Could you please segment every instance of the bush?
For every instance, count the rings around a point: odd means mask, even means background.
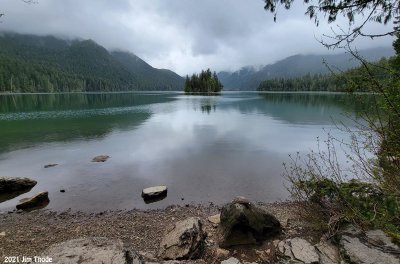
[[[384,230],[396,240],[400,239],[400,200],[397,192],[391,192],[392,187],[387,188],[383,169],[375,159],[367,159],[365,155],[359,154],[366,149],[359,149],[360,145],[356,143],[361,139],[354,136],[350,149],[357,150],[357,154],[346,155],[353,164],[351,168],[344,169],[340,165],[337,158],[337,151],[333,140],[331,136],[326,142],[327,150],[323,151],[319,148],[318,152],[312,152],[305,156],[298,153],[290,164],[285,164],[285,176],[291,184],[289,190],[294,198],[300,201],[305,201],[313,208],[317,207],[326,219],[326,228],[329,236],[333,236],[344,224],[351,223],[358,225],[364,228],[379,228]]]

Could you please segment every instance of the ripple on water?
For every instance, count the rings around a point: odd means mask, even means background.
[[[150,105],[140,105],[142,106],[120,107],[111,108],[95,109],[76,110],[50,111],[26,112],[0,114],[0,120],[4,121],[25,120],[41,119],[64,118],[74,118],[95,116],[108,115],[106,116],[130,113],[147,113],[151,111]]]

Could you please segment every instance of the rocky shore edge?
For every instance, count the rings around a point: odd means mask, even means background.
[[[68,211],[60,212],[41,210],[26,212],[0,214],[0,254],[3,261],[9,256],[30,257],[40,257],[44,260],[51,258],[53,263],[95,263],[98,259],[104,263],[220,263],[224,264],[289,263],[400,263],[400,249],[380,230],[362,230],[353,226],[348,226],[334,239],[329,239],[301,213],[308,209],[303,204],[294,202],[270,203],[252,203],[240,197],[223,206],[216,205],[212,203],[205,205],[171,206],[161,210],[106,211],[97,213]],[[263,218],[262,222],[267,224],[257,228],[260,213]],[[243,233],[237,232],[244,229]]]

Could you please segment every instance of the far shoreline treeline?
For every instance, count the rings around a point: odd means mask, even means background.
[[[367,81],[369,78],[369,73],[379,80],[383,80],[388,77],[384,69],[387,69],[392,58],[387,59],[383,58],[375,63],[369,63],[369,72],[362,66],[342,72],[333,72],[330,74],[307,74],[303,76],[292,78],[278,78],[265,80],[260,83],[256,91],[283,92],[374,92],[371,88]]]
[[[215,71],[212,73],[210,69],[207,69],[205,72],[203,69],[199,75],[195,74],[192,75],[190,79],[188,75],[187,74],[185,82],[184,91],[187,94],[196,94],[198,93],[205,94],[220,93],[223,88],[222,84],[219,80]]]

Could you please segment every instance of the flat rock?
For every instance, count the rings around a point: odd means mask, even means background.
[[[105,155],[101,155],[94,157],[92,160],[92,162],[103,162],[107,161],[110,157],[111,156]]]
[[[280,241],[277,246],[279,251],[284,255],[289,258],[289,259],[294,260],[294,256],[291,250],[291,247],[290,240],[286,240],[284,241]]]
[[[198,263],[196,262],[186,262],[185,260],[185,262],[174,260],[166,260],[164,261],[150,262],[146,261],[145,264],[183,264]]]
[[[241,264],[241,262],[236,258],[232,257],[228,259],[221,262],[221,264]]]
[[[250,200],[249,200],[246,198],[242,196],[236,196],[232,201],[232,203],[235,203],[247,205],[251,203]]]
[[[204,241],[206,236],[202,229],[202,224],[199,217],[193,217],[177,222],[174,226],[162,239],[160,246],[159,256],[163,259],[167,260],[194,259],[198,257],[201,253],[203,249],[204,245]]]
[[[37,183],[36,181],[28,178],[16,177],[0,177],[0,194],[10,193],[22,191],[26,191],[26,192],[33,188]]]
[[[391,251],[396,251],[400,253],[400,247],[393,243],[389,237],[381,230],[370,230],[365,233],[367,239],[370,243],[381,247],[385,247],[387,249]]]
[[[142,258],[139,254],[132,250],[125,248],[121,240],[107,238],[96,237],[92,238],[87,238],[70,240],[68,241],[53,245],[45,251],[42,255],[47,256],[52,256],[52,263],[75,264],[90,264],[94,263],[111,264],[143,264],[144,262]]]
[[[385,252],[380,248],[375,247],[372,245],[366,242],[363,243],[358,237],[352,237],[347,235],[343,235],[340,241],[341,247],[342,245],[343,254],[349,259],[350,263],[375,264],[385,263],[386,264],[400,264],[400,258],[392,254]]]
[[[304,239],[300,238],[294,238],[290,240],[291,248],[291,250],[295,259],[307,264],[319,263],[319,256],[314,246],[312,246],[309,242]]]
[[[38,208],[42,208],[46,206],[49,203],[48,192],[42,192],[33,196],[33,197],[21,199],[22,202],[16,206],[17,209],[28,210]]]
[[[314,246],[312,246],[309,242],[304,239],[300,238],[292,238],[294,239],[289,239],[279,242],[277,246],[279,251],[286,257],[286,261],[285,259],[278,263],[302,263],[306,264],[321,263],[326,264],[320,261],[319,256]]]
[[[322,241],[315,246],[319,255],[320,261],[321,264],[340,264],[340,256],[338,248],[331,243],[327,241]]]
[[[142,190],[142,198],[146,200],[152,200],[162,198],[166,196],[167,194],[167,187],[165,186],[156,186],[152,187],[146,188]]]
[[[220,214],[217,214],[215,215],[210,216],[206,219],[208,219],[208,221],[212,223],[217,225],[220,224]]]
[[[257,244],[281,232],[281,226],[278,220],[271,214],[259,207],[250,203],[244,202],[242,198],[240,202],[232,202],[223,206],[220,218],[220,232],[219,245],[222,247],[228,247],[236,245]]]

